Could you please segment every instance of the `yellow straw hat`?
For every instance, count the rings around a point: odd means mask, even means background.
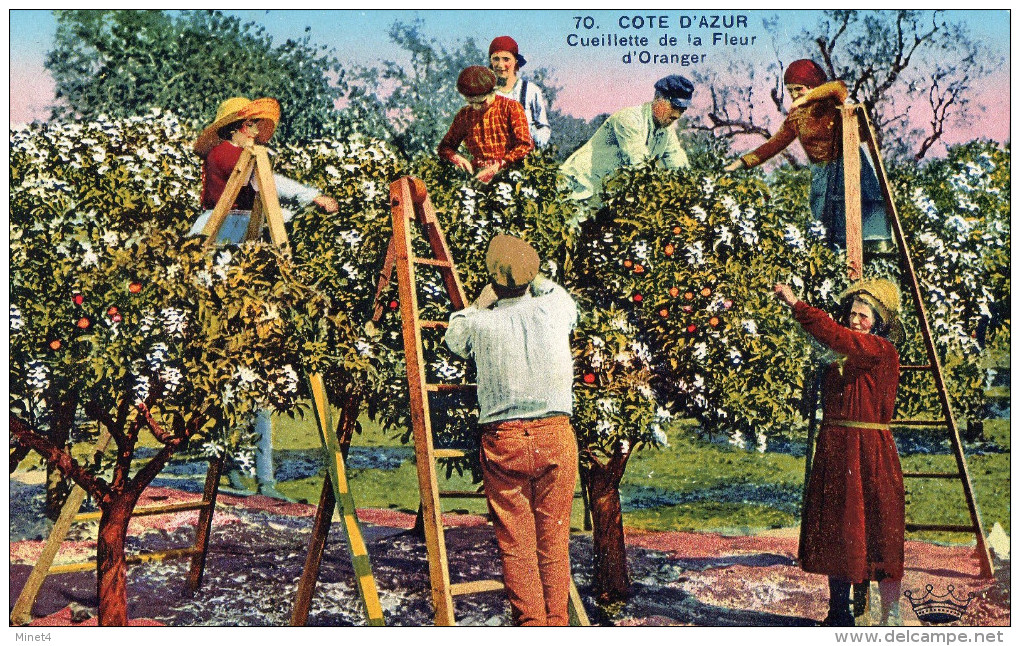
[[[234,122],[248,119],[259,120],[259,133],[256,139],[257,143],[264,144],[271,138],[280,119],[280,107],[278,102],[271,98],[260,98],[253,101],[243,97],[234,97],[223,101],[218,108],[215,121],[204,129],[194,145],[194,151],[200,156],[204,157],[221,141],[218,133],[219,129]]]
[[[902,326],[899,321],[900,299],[900,289],[892,282],[885,279],[870,279],[860,281],[851,286],[841,295],[840,301],[851,296],[859,298],[873,308],[886,324],[890,326],[890,338],[895,341],[902,340]]]

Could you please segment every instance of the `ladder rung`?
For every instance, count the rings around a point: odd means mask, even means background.
[[[463,457],[467,454],[464,450],[458,449],[435,449],[432,454],[436,458],[456,458]]]
[[[453,262],[438,259],[418,257],[411,257],[409,261],[418,264],[449,268],[453,266]]]
[[[503,590],[505,586],[502,581],[496,580],[480,580],[468,582],[451,584],[449,589],[452,596],[465,595],[493,591]]]
[[[201,548],[191,547],[189,548],[173,549],[147,553],[127,555],[125,558],[126,563],[136,563],[152,561],[159,561],[167,559],[186,557],[201,553]],[[91,570],[96,568],[96,560],[77,563],[73,563],[61,565],[56,565],[49,568],[48,574],[57,574],[86,571]]]
[[[901,371],[919,371],[932,370],[934,366],[930,365],[901,365],[900,368]]]
[[[958,472],[905,472],[902,474],[904,478],[923,478],[946,479],[960,479],[962,475]]]
[[[438,495],[442,498],[485,498],[486,494],[481,491],[457,490],[450,490],[446,491],[440,491]]]
[[[972,525],[933,524],[925,524],[907,523],[905,526],[906,531],[940,531],[949,532],[972,533],[976,533],[976,528]]]
[[[199,500],[199,501],[176,503],[171,504],[136,508],[132,513],[132,518],[136,517],[174,513],[179,512],[206,508],[210,504],[206,501]],[[83,522],[101,519],[101,511],[77,514],[74,518],[74,522]]]
[[[448,328],[448,322],[444,321],[419,320],[419,324],[421,328],[439,329],[443,329]]]
[[[891,420],[890,425],[895,426],[918,426],[922,427],[929,426],[944,426],[948,424],[947,420],[943,419],[926,420],[924,419],[901,419],[897,420]]]
[[[426,389],[430,392],[452,392],[464,390],[473,390],[477,388],[477,384],[444,384],[426,383]]]

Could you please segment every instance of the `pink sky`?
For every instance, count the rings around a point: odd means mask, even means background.
[[[420,11],[427,31],[449,44],[472,35],[483,48],[491,33],[515,33],[530,62],[525,71],[545,64],[553,68],[556,83],[562,87],[555,104],[567,113],[587,119],[650,99],[654,80],[668,73],[686,73],[695,68],[672,65],[625,65],[620,62],[619,49],[573,47],[566,45],[566,35],[576,31],[572,15],[580,11],[517,11],[464,12]],[[395,19],[410,20],[416,17],[405,12],[287,12],[237,12],[242,18],[263,22],[276,38],[301,37],[308,28],[313,39],[335,47],[341,59],[367,63],[396,54],[385,40],[386,27]],[[42,64],[43,53],[51,47],[55,22],[50,12],[13,11],[11,15],[10,120],[11,125],[45,118],[54,99],[54,82]],[[987,111],[975,113],[975,123],[969,128],[950,128],[944,139],[949,144],[984,137],[1006,142],[1010,136],[1009,107],[1008,12],[952,12],[953,18],[963,20],[994,50],[1005,49],[1005,63],[990,76],[975,83],[971,96],[973,105],[984,105]],[[784,12],[777,35],[790,38],[818,12]],[[706,48],[710,61],[699,69],[706,72],[725,69],[726,48]],[[604,29],[622,33],[617,21],[623,11],[591,12]],[[756,48],[746,50],[747,60],[772,60],[775,56],[765,38],[761,38]],[[916,124],[923,126],[930,117],[925,96],[915,97],[912,114]],[[691,114],[705,113],[710,100],[707,92],[697,92]],[[750,12],[750,23],[760,25],[761,15],[769,12]],[[668,10],[674,33],[683,34],[676,30],[677,10]],[[748,32],[767,35],[759,25]],[[770,80],[761,76],[755,83],[767,84]],[[652,39],[665,31],[648,32]],[[473,33],[484,23],[483,35]],[[686,51],[682,44],[676,51]]]

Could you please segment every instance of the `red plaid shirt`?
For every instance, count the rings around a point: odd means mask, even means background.
[[[497,95],[490,106],[483,111],[466,106],[457,113],[447,133],[439,144],[438,152],[441,158],[451,162],[462,141],[471,154],[475,164],[494,161],[515,162],[525,157],[534,147],[526,114],[522,106],[516,101]]]

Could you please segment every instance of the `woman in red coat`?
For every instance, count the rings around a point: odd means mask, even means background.
[[[878,580],[881,595],[883,624],[897,624],[900,585],[904,569],[904,485],[898,453],[890,431],[900,370],[898,353],[889,337],[898,338],[902,332],[898,321],[899,289],[887,280],[868,280],[855,285],[842,296],[838,323],[824,312],[798,300],[788,285],[778,284],[774,288],[780,299],[793,308],[794,317],[809,334],[843,357],[827,368],[823,383],[824,416],[808,483],[802,515],[799,558],[804,571],[829,575],[830,608],[824,625],[854,626],[854,620],[848,604],[851,584]]]

